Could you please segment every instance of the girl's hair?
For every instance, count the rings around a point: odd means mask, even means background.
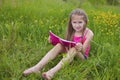
[[[72,11],[69,16],[68,24],[66,33],[65,38],[67,40],[71,40],[73,36],[74,31],[75,32],[72,26],[71,19],[72,21],[72,15],[76,15],[83,16],[82,18],[85,22],[84,29],[83,27],[83,32],[81,33],[84,33],[84,31],[86,28],[87,22],[88,24],[88,19],[86,14],[83,10],[79,9],[76,9]]]

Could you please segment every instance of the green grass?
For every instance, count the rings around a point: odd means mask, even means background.
[[[90,55],[89,59],[83,62],[81,61],[77,58],[69,65],[67,65],[62,69],[54,76],[53,80],[85,80],[83,79],[92,80],[119,80],[120,78],[119,73],[120,75],[120,54],[119,50],[120,44],[119,45],[120,35],[120,27],[119,29],[120,23],[120,12],[119,7],[115,6],[110,6],[106,5],[102,6],[98,6],[94,5],[87,1],[87,2],[80,3],[75,1],[49,0],[31,0],[29,1],[25,0],[19,1],[21,0],[13,0],[14,4],[12,4],[10,0],[6,1],[3,1],[3,3],[0,8],[0,80],[42,80],[41,75],[42,74],[32,74],[28,77],[24,77],[23,78],[22,73],[25,69],[30,67],[36,64],[52,47],[52,45],[47,42],[48,35],[48,31],[51,30],[55,33],[62,37],[63,37],[66,27],[68,19],[69,14],[74,8],[79,7],[83,9],[87,12],[89,18],[89,22],[88,26],[94,33],[94,38],[92,42],[91,43],[91,48]],[[54,60],[49,62],[42,71],[46,71],[48,70],[57,64],[62,57],[64,55],[60,55]],[[112,16],[116,14],[116,17]]]

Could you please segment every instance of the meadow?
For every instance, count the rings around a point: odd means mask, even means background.
[[[53,47],[52,45],[48,43],[47,39],[49,34],[48,35],[49,30],[51,30],[56,34],[61,37],[64,38],[64,34],[66,29],[69,13],[74,9],[78,7],[85,10],[88,16],[89,20],[88,26],[94,33],[94,38],[91,43],[91,49],[89,58],[85,62],[81,61],[77,58],[75,58],[73,62],[69,65],[67,65],[57,73],[55,75],[53,79],[54,80],[120,80],[120,41],[119,43],[120,37],[120,6],[109,5],[105,5],[99,4],[95,5],[86,0],[87,1],[81,0],[79,3],[79,0],[25,0],[1,0],[3,4],[0,4],[0,80],[42,80],[41,73],[37,74],[31,74],[30,76],[26,77],[22,76],[22,72],[26,69],[34,65]],[[51,61],[43,68],[41,72],[47,71],[48,70],[57,64],[61,58],[65,56],[66,55],[62,54],[52,61]],[[90,0],[93,1],[95,0]],[[104,0],[99,0],[102,1]]]

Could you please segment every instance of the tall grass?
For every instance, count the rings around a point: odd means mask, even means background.
[[[91,50],[89,59],[83,62],[81,61],[77,58],[69,65],[67,65],[55,75],[54,80],[85,80],[83,79],[92,80],[119,80],[120,69],[119,48],[120,47],[119,42],[120,36],[119,34],[120,30],[119,25],[120,27],[120,17],[119,12],[117,7],[112,7],[112,9],[111,10],[111,6],[106,6],[107,10],[107,11],[101,7],[94,7],[91,3],[87,2],[75,5],[77,3],[73,1],[75,3],[70,3],[70,1],[54,0],[25,0],[19,1],[21,0],[13,0],[12,4],[10,0],[6,0],[8,1],[3,1],[3,4],[1,5],[0,12],[0,80],[42,80],[41,76],[40,75],[42,74],[33,74],[27,77],[22,77],[22,73],[25,69],[34,65],[45,55],[47,51],[51,49],[53,47],[47,41],[48,35],[48,31],[51,30],[60,36],[63,37],[66,27],[68,19],[69,14],[71,10],[77,7],[83,8],[87,13],[89,18],[89,22],[88,27],[93,30],[94,34],[94,38],[92,42],[91,43]],[[49,62],[42,71],[46,71],[56,65],[59,61],[64,55],[60,55],[54,60]]]

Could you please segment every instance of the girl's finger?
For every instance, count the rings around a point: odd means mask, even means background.
[[[68,53],[68,47],[65,47],[65,48]]]

